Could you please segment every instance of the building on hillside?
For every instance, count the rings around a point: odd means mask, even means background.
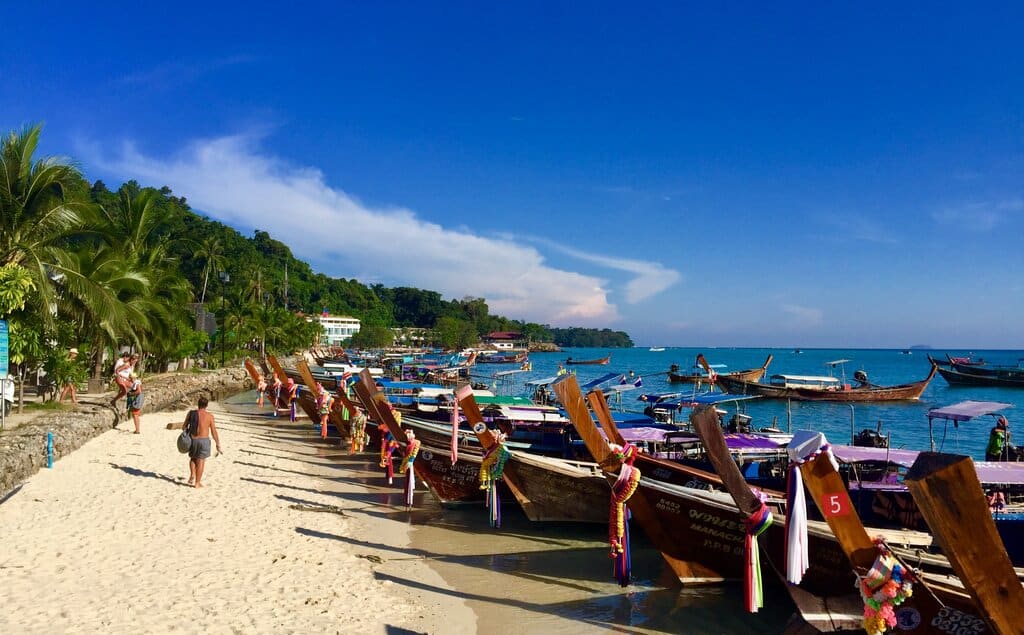
[[[317,316],[308,318],[319,322],[323,330],[323,337],[319,343],[320,345],[329,346],[338,346],[342,345],[344,341],[349,339],[360,330],[361,323],[359,319],[347,316],[335,316],[325,312]]]
[[[522,333],[516,332],[493,332],[484,336],[483,341],[486,346],[490,346],[498,350],[509,350],[522,349],[526,347],[526,343],[523,339]]]

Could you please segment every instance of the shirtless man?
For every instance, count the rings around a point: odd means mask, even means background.
[[[213,415],[207,411],[208,399],[204,396],[198,399],[198,421],[197,428],[192,435],[192,442],[189,454],[190,459],[189,463],[190,473],[188,484],[198,488],[203,487],[201,480],[203,475],[205,460],[211,456],[211,445],[210,440],[211,434],[216,446],[217,453],[221,455],[221,446]],[[188,425],[189,418],[187,416],[185,425]]]

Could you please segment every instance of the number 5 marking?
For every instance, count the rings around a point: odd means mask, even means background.
[[[844,516],[850,512],[849,499],[841,494],[837,493],[824,495],[824,504],[823,514],[827,517]]]

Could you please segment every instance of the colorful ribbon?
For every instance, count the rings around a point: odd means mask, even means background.
[[[767,506],[762,503],[759,509],[744,521],[746,530],[745,537],[745,563],[744,594],[746,610],[755,614],[763,605],[763,593],[759,551],[758,536],[765,532],[772,523],[773,517]]]
[[[629,512],[625,509],[625,504],[635,492],[639,484],[641,474],[640,470],[625,462],[621,468],[619,476],[612,487],[609,524],[609,531],[610,555],[613,560],[614,575],[620,586],[628,586],[631,578],[631,554],[628,527]]]
[[[489,510],[489,522],[492,527],[500,527],[501,521],[500,498],[497,485],[501,480],[505,464],[511,455],[510,451],[505,447],[500,439],[484,452],[479,474],[480,489],[486,490],[486,504]]]
[[[863,626],[868,635],[879,635],[898,625],[894,609],[913,595],[914,574],[906,568],[894,557],[881,539],[875,539],[875,544],[879,552],[873,566],[863,577],[858,575],[856,584],[864,603]]]
[[[400,467],[400,473],[406,474],[405,495],[406,507],[411,509],[413,503],[413,499],[415,488],[415,470],[413,465],[421,446],[421,442],[415,438],[410,430],[404,457]]]
[[[389,485],[393,484],[394,468],[392,458],[394,450],[398,448],[398,444],[385,425],[380,425],[381,434],[380,467],[386,468]]]

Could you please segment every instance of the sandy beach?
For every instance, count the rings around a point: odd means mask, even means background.
[[[441,577],[416,558],[389,561],[381,557],[408,545],[408,526],[401,515],[401,491],[374,484],[379,477],[339,471],[336,461],[347,455],[338,448],[314,442],[307,423],[228,413],[213,405],[225,454],[208,460],[203,490],[186,487],[187,457],[175,450],[176,431],[166,429],[167,423],[183,421],[185,411],[143,415],[143,434],[132,435],[130,422],[100,436],[34,476],[0,506],[0,594],[4,608],[0,618],[0,633],[179,633],[324,632],[351,633],[475,633],[477,619],[459,598],[397,585],[387,579],[396,575],[434,589],[448,588]],[[330,492],[322,487],[330,476]]]

